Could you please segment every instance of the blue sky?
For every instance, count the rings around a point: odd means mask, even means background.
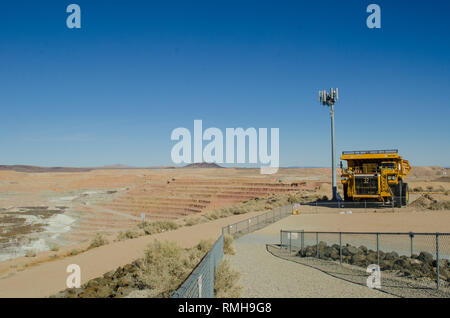
[[[339,87],[340,99],[336,105],[336,145],[338,154],[343,150],[397,148],[414,165],[450,165],[450,130],[448,126],[450,111],[450,26],[448,1],[313,1],[73,1],[11,1],[2,3],[0,14],[0,134],[1,164],[25,164],[49,166],[99,166],[119,163],[138,166],[171,165],[170,151],[174,143],[170,138],[171,131],[179,126],[193,130],[193,119],[202,119],[204,128],[251,127],[280,128],[280,162],[282,166],[329,166],[330,135],[328,110],[317,102],[317,90]],[[66,5],[79,3],[82,13],[82,28],[78,30],[66,28]],[[381,6],[381,29],[368,29],[366,8],[372,2]]]

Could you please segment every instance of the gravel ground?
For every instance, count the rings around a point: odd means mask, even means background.
[[[360,286],[366,286],[366,282],[368,275],[364,268],[347,264],[340,265],[338,262],[318,259],[311,257],[303,257],[296,256],[296,250],[291,253],[285,249],[281,249],[275,245],[267,245],[267,251],[271,254],[284,260],[302,265],[322,272],[333,277],[353,283]],[[436,284],[434,280],[427,279],[421,280],[415,280],[396,276],[394,272],[381,271],[381,286],[380,291],[393,296],[405,298],[450,298],[450,289],[446,286],[441,286],[440,291],[436,290]]]
[[[266,297],[270,298],[283,297],[289,298],[316,297],[364,297],[368,298],[375,297],[394,297],[394,296],[337,278],[311,267],[301,265],[297,263],[285,260],[270,254],[266,249],[266,244],[275,243],[279,242],[279,236],[263,234],[252,233],[235,240],[234,244],[237,254],[226,257],[230,259],[233,268],[241,273],[240,283],[243,287],[241,297]]]

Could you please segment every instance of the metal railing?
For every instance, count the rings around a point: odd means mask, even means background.
[[[171,298],[214,298],[214,292],[215,272],[223,257],[224,241],[222,234],[214,244],[210,250],[198,265],[181,286],[172,294]]]
[[[444,279],[450,282],[450,233],[425,233],[403,232],[326,232],[295,230],[290,231],[280,230],[280,246],[292,252],[300,253],[299,256],[316,258],[336,261],[341,264],[345,263],[354,264],[358,263],[354,255],[365,255],[358,260],[366,265],[375,264],[379,266],[381,270],[402,270],[413,276],[404,266],[411,260],[418,260],[410,270],[424,277],[435,276],[437,290],[441,283],[441,276],[445,273]]]
[[[289,205],[277,208],[270,211],[236,223],[226,226],[222,228],[222,234],[227,234],[231,235],[236,238],[243,235],[256,231],[281,219],[287,216],[292,215],[292,205]]]

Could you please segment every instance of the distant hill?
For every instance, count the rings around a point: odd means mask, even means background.
[[[0,171],[6,171],[27,172],[31,173],[48,172],[87,172],[93,170],[92,168],[83,168],[61,167],[42,167],[38,166],[18,165],[0,165]]]
[[[106,165],[101,167],[97,167],[94,169],[136,169],[137,167],[121,164],[116,164],[112,165]]]
[[[207,163],[203,162],[201,163],[194,163],[187,165],[181,168],[224,168],[215,163]]]

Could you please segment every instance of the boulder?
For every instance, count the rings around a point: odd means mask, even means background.
[[[339,251],[340,250],[340,246],[337,244],[333,244],[331,247],[336,250]]]
[[[378,257],[376,252],[370,251],[372,252],[368,252],[367,257],[366,255],[367,261],[371,264],[377,264],[378,262]]]
[[[360,266],[364,266],[364,267],[369,264],[366,263],[368,263],[366,257],[362,254],[355,254],[351,256],[350,262],[351,264]]]
[[[445,269],[448,267],[449,263],[447,259],[440,259],[439,262],[440,269],[446,268]],[[432,262],[432,266],[435,267],[436,267],[437,263],[436,260],[433,260]]]
[[[327,243],[323,241],[320,241],[318,245],[319,249],[319,250],[324,249],[327,247]]]
[[[358,254],[362,253],[361,252],[359,249],[353,246],[348,245],[342,248],[342,254],[346,256],[350,256]]]
[[[433,264],[433,255],[427,252],[420,252],[418,259],[422,261],[424,263],[431,265]]]
[[[393,251],[394,252],[391,252],[385,253],[384,258],[386,260],[395,260],[399,258],[399,257],[398,253],[397,253]]]
[[[394,260],[393,264],[393,269],[398,270],[410,269],[411,268],[411,264],[407,259],[401,258],[397,258],[399,259]]]
[[[113,276],[115,272],[113,271],[111,271],[106,273],[102,276],[106,279],[112,279]]]
[[[385,260],[387,259],[380,261],[380,266],[381,270],[392,270],[393,268],[393,261],[389,260]]]
[[[362,245],[358,248],[362,253],[364,253],[366,256],[368,252],[368,248],[366,246]]]
[[[339,260],[340,258],[339,250],[334,249],[336,248],[331,248],[330,254],[330,258],[333,260]]]

